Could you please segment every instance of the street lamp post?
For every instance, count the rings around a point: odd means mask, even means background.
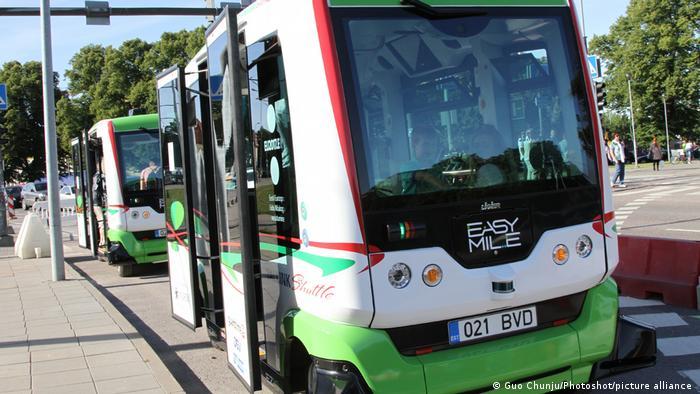
[[[50,0],[42,0],[40,5],[42,40],[43,113],[44,117],[46,161],[47,195],[49,207],[50,244],[52,264],[52,281],[59,281],[64,280],[65,276],[59,199],[57,148],[53,75],[50,15]]]
[[[628,89],[630,105],[630,115],[632,128],[633,150],[635,162],[635,167],[638,167],[637,147],[636,140],[635,125],[634,121],[633,106],[632,99],[631,82],[631,78],[630,74],[627,74],[628,85]]]
[[[667,107],[665,98],[665,94],[662,94],[663,104],[664,109],[665,129],[666,133],[667,157],[669,163],[672,163],[670,149],[670,143],[668,126],[667,113]]]

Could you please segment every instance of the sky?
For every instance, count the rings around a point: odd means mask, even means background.
[[[205,17],[112,17],[110,26],[86,26],[84,17],[55,17],[51,19],[52,37],[53,67],[60,75],[62,88],[66,87],[64,72],[69,66],[70,59],[82,47],[89,44],[94,44],[118,46],[124,41],[138,37],[149,42],[157,41],[162,33],[194,28],[206,23]],[[39,17],[0,17],[0,65],[12,60],[23,62],[31,60],[41,61],[41,34]],[[580,8],[582,3],[586,34],[589,39],[596,35],[607,34],[610,26],[619,17],[625,13],[629,0],[574,0],[580,19],[582,14]],[[204,7],[205,0],[109,0],[110,7]],[[0,0],[0,7],[39,7],[39,0]],[[51,7],[84,7],[84,0],[50,0]]]

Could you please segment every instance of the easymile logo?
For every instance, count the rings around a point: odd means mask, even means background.
[[[520,231],[515,231],[515,225],[520,219],[517,217],[511,220],[505,219],[498,219],[487,221],[483,221],[471,222],[467,224],[467,236],[469,251],[471,254],[475,250],[492,251],[517,247],[522,246]]]

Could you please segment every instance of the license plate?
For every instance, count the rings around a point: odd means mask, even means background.
[[[157,229],[159,230],[155,230],[155,237],[159,238],[166,237],[167,233],[166,229]]]
[[[467,342],[501,334],[519,331],[537,326],[537,320],[536,307],[531,307],[511,310],[459,320],[451,321],[448,323],[449,343],[454,344]]]

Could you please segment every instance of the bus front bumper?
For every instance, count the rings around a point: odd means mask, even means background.
[[[630,319],[618,318],[618,294],[615,282],[610,279],[589,290],[579,318],[568,324],[472,345],[454,348],[417,356],[400,355],[385,331],[343,325],[327,322],[299,311],[287,325],[288,333],[300,339],[314,359],[337,360],[330,363],[315,363],[311,375],[316,378],[315,387],[332,387],[348,383],[362,386],[375,393],[412,392],[449,393],[471,391],[482,392],[497,389],[510,391],[520,388],[528,392],[546,392],[569,385],[578,384],[631,369],[653,365],[656,350],[654,329],[630,323]],[[306,330],[314,335],[306,339]],[[335,365],[330,370],[323,365]],[[318,327],[324,327],[321,334]]]
[[[145,240],[139,240],[130,232],[113,229],[109,229],[108,234],[108,238],[110,245],[107,258],[110,264],[128,264],[133,263],[140,264],[166,262],[168,259],[166,246],[166,239],[162,238]]]

